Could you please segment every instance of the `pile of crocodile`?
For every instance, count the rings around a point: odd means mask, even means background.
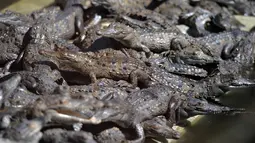
[[[254,29],[248,32],[240,30],[244,25],[235,19],[234,15],[255,15],[255,1],[243,0],[55,0],[54,4],[26,15],[11,11],[7,11],[0,14],[0,88],[0,101],[1,105],[0,124],[0,141],[13,143],[34,142],[46,143],[51,142],[103,143],[130,142],[143,143],[147,137],[160,137],[177,139],[181,137],[179,132],[173,129],[173,126],[188,126],[187,118],[197,115],[232,115],[248,113],[244,108],[230,107],[221,103],[220,98],[232,88],[238,87],[247,88],[255,85],[254,79],[250,76],[253,70],[254,58]]]

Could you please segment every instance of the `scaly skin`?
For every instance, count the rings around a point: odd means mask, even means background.
[[[167,125],[167,121],[164,116],[157,116],[159,117],[154,117],[153,119],[142,122],[142,125],[144,129],[146,138],[147,137],[158,137],[173,138],[178,139],[180,135],[179,134],[179,133],[175,131],[170,127]],[[129,130],[127,128],[126,130],[122,128],[112,127],[113,128],[106,129],[102,131],[96,135],[96,140],[100,143],[112,143],[114,142],[119,143],[128,142],[128,138],[131,138],[133,134],[130,134]]]
[[[250,78],[249,72],[253,68],[254,62],[254,39],[254,34],[252,33],[250,34],[244,38],[243,38],[233,46],[233,51],[231,52],[230,59],[226,60],[220,62],[218,67],[220,76],[226,76],[222,78],[219,79],[228,80],[230,81],[223,83],[226,85],[228,84],[234,86],[247,86],[254,85],[254,81]]]
[[[207,36],[199,38],[185,37],[176,38],[172,43],[176,49],[174,49],[171,51],[166,52],[168,57],[175,62],[183,64],[196,65],[203,65],[213,63],[218,63],[222,61],[223,60],[227,60],[233,58],[233,51],[237,51],[234,45],[238,43],[242,38],[243,37],[248,36],[248,33],[243,31],[237,30],[232,30],[234,31],[227,32],[223,32],[219,34],[211,34]]]
[[[207,101],[198,99],[191,97],[187,97],[180,93],[175,91],[170,88],[166,86],[159,85],[138,91],[133,92],[123,101],[125,102],[119,101],[115,104],[113,98],[113,104],[110,104],[104,108],[102,108],[95,112],[95,115],[89,120],[95,120],[101,122],[105,122],[110,121],[116,123],[124,128],[128,128],[132,127],[138,129],[138,125],[143,124],[143,121],[148,121],[157,116],[161,115],[165,115],[169,121],[173,124],[178,123],[181,119],[181,117],[185,119],[192,116],[196,115],[211,114],[226,114],[234,112],[239,112],[243,113],[243,109],[237,108],[232,108],[214,104],[208,103]],[[137,130],[139,137],[137,140],[142,141],[144,137],[143,130]],[[178,133],[172,129],[168,134],[173,136],[170,137],[178,137]],[[146,129],[148,132],[150,128],[147,125]]]
[[[120,55],[103,56],[97,57],[94,53],[90,52],[85,53],[81,52],[74,52],[63,50],[54,51],[44,50],[40,50],[39,53],[47,57],[51,57],[55,59],[59,63],[67,66],[87,76],[90,76],[92,83],[96,83],[97,78],[108,78],[116,80],[123,80],[130,81],[135,88],[139,82],[148,87],[154,84],[159,83],[169,86],[176,90],[188,95],[189,96],[195,96],[200,97],[207,98],[209,94],[208,83],[204,84],[205,83],[196,82],[186,78],[168,73],[162,69],[153,66],[151,67],[146,66],[144,63],[140,62],[135,59],[127,57],[119,56]]]
[[[53,13],[50,15],[43,16],[42,18],[37,19],[37,21],[29,31],[29,36],[33,39],[37,39],[35,38],[42,37],[42,34],[48,38],[53,39],[63,38],[64,39],[68,39],[72,38],[75,34],[75,32],[79,32],[79,33],[83,32],[83,11],[82,7],[77,6],[73,6],[67,8],[62,11],[59,11],[57,14]]]
[[[92,4],[96,6],[101,6],[108,10],[110,13],[115,14],[122,16],[123,15],[139,17],[145,18],[146,20],[150,20],[156,23],[161,25],[162,27],[167,28],[172,27],[170,26],[177,22],[175,21],[171,21],[165,17],[165,16],[151,10],[145,9],[144,7],[136,3],[139,1],[127,0],[117,0],[119,1],[111,0],[92,0]]]
[[[162,115],[168,112],[174,113],[176,108],[179,106],[178,101],[179,103],[178,97],[173,90],[169,90],[169,87],[159,86],[155,86],[157,87],[152,87],[147,89],[143,89],[140,91],[132,92],[130,96],[123,101],[118,101],[118,103],[113,104],[99,110],[95,114],[91,119],[94,119],[103,122],[112,121],[125,128],[135,128],[138,135],[138,138],[133,141],[142,142],[145,137],[143,128],[141,124],[144,120],[149,120],[159,115]],[[170,115],[175,116],[175,113]],[[155,106],[149,106],[153,104]],[[163,90],[166,88],[167,90]]]
[[[59,72],[55,70],[47,69],[44,67],[46,69],[40,69],[32,71],[20,71],[15,73],[20,74],[21,78],[22,76],[21,84],[27,88],[27,89],[36,94],[41,94],[45,95],[46,94],[50,94],[54,92],[54,91],[59,85],[56,81],[63,79],[63,78]]]
[[[139,32],[132,28],[123,24],[119,23],[112,23],[110,26],[105,29],[99,30],[98,33],[99,34],[105,37],[108,37],[113,38],[128,47],[147,52],[153,51],[154,52],[160,52],[171,49],[170,48],[172,39],[177,36],[177,33],[171,32],[165,32],[161,31],[157,32]]]
[[[6,11],[6,12],[0,15],[0,23],[1,27],[0,30],[0,40],[1,50],[0,59],[0,63],[3,64],[12,60],[16,60],[23,47],[22,48],[23,40],[25,41],[24,37],[29,28],[31,27],[34,22],[33,21],[33,20],[26,16],[19,13],[14,12],[10,11]]]
[[[177,20],[179,19],[179,17],[182,13],[186,13],[192,10],[193,8],[189,3],[188,1],[184,0],[174,0],[168,1],[170,0],[164,0],[162,4],[158,6],[155,10],[156,11],[170,19]]]
[[[41,9],[34,11],[33,12],[28,14],[28,16],[32,18],[35,22],[38,20],[42,19],[50,15],[51,16],[55,16],[61,11],[60,7],[54,6],[53,7],[49,7]]]
[[[145,131],[145,136],[148,137],[162,137],[169,138],[178,139],[180,138],[180,134],[179,132],[172,129],[172,125],[169,125],[169,123],[165,117],[166,116],[157,116],[150,120],[145,120],[147,121],[142,122],[142,125]]]
[[[228,30],[240,28],[244,26],[244,25],[237,20],[234,16],[234,15],[231,14],[229,10],[225,8],[220,6],[220,5],[213,1],[203,1],[203,0],[198,3],[198,4],[201,8],[205,9],[213,13],[214,17],[212,19],[213,24],[214,24],[219,27],[223,30]]]
[[[169,72],[181,75],[188,75],[202,77],[206,77],[208,74],[209,73],[205,70],[201,68],[199,68],[195,66],[186,65],[182,64],[168,63],[164,63],[161,65],[159,65],[168,71]]]
[[[50,15],[44,15],[40,18],[37,19],[35,24],[30,28],[27,34],[27,37],[28,41],[24,43],[25,47],[23,64],[25,69],[28,70],[32,70],[33,68],[33,63],[38,65],[37,61],[43,60],[44,61],[48,59],[43,59],[38,53],[39,48],[40,49],[46,49],[50,48],[52,43],[56,42],[57,40],[62,39],[67,40],[73,37],[77,31],[78,32],[81,33],[83,30],[83,8],[79,6],[70,6],[72,7],[68,7],[62,11],[58,11],[57,13],[50,13]]]
[[[195,37],[202,36],[204,36],[210,34],[210,30],[209,32],[206,28],[206,23],[211,21],[211,17],[213,17],[213,13],[210,13],[212,12],[206,10],[199,7],[195,8],[193,8],[195,9],[191,12],[183,14],[182,19],[183,23],[184,23],[190,27],[190,29],[188,31],[189,35],[191,35]]]
[[[89,120],[85,118],[88,118],[92,116],[86,116],[86,113],[88,113],[88,109],[96,108],[98,110],[92,110],[95,111],[105,109],[113,104],[107,105],[97,100],[92,96],[85,94],[81,91],[80,93],[76,93],[78,96],[71,95],[71,98],[68,94],[68,90],[64,89],[60,89],[60,94],[49,95],[39,98],[36,102],[32,103],[32,106],[28,106],[27,110],[32,110],[32,114],[36,117],[40,117],[44,116],[47,121],[49,117],[51,122],[61,122],[61,124],[65,124],[70,125],[68,124],[78,122],[85,123],[89,123]],[[147,133],[146,136],[155,136],[160,135],[164,137],[172,138],[179,138],[179,134],[170,127],[166,125],[168,123],[164,117],[157,117],[150,120],[141,123]],[[125,98],[119,98],[119,91],[116,96],[109,99],[102,99],[106,102],[110,100],[111,101],[117,100],[124,101],[127,99]],[[90,122],[94,125],[96,123]],[[152,100],[157,101],[153,98]],[[148,106],[146,104],[145,108]],[[72,90],[71,93],[72,95]],[[164,100],[159,100],[162,101]],[[166,105],[168,104],[163,104]],[[131,108],[126,108],[129,109]]]
[[[232,60],[236,63],[240,64],[241,66],[248,67],[252,67],[254,63],[254,43],[255,33],[249,33],[249,35],[244,35],[244,37],[238,41],[234,47],[232,48],[236,51],[233,52],[234,59]]]
[[[84,94],[87,96],[93,96],[97,98],[103,97],[102,100],[120,100],[124,101],[128,96],[132,96],[128,94],[128,93],[118,88],[104,87],[102,87],[106,85],[103,85],[99,84],[100,87],[96,88],[93,88],[93,86],[71,86],[70,88],[71,94],[75,93]],[[145,135],[146,137],[148,136],[153,137],[160,136],[168,138],[179,138],[179,133],[175,131],[170,127],[167,124],[167,123],[166,119],[162,116],[158,117],[156,117],[151,120],[149,120],[142,122],[142,125],[145,131]],[[119,135],[115,136],[109,139],[117,139],[115,138]],[[107,98],[106,96],[110,96],[109,95],[111,96]],[[104,133],[108,133],[106,132],[104,131]],[[134,92],[134,91],[135,90],[131,91]],[[100,134],[103,135],[105,134]]]
[[[248,33],[243,31],[238,30],[234,30],[229,32],[223,32],[219,34],[211,34],[207,36],[199,38],[189,38],[175,41],[176,43],[180,43],[180,50],[169,54],[168,56],[172,61],[183,64],[193,64],[197,65],[202,64],[202,65],[210,63],[217,64],[216,70],[219,70],[219,73],[215,73],[218,74],[209,80],[212,84],[230,86],[230,85],[239,86],[249,86],[255,83],[246,78],[241,76],[244,72],[243,71],[251,68],[254,62],[253,53],[254,49],[252,40],[254,36],[253,34],[248,35]],[[193,48],[200,49],[204,51],[207,55],[211,55],[212,61],[209,60],[204,62],[197,62],[202,60],[194,61],[187,55],[186,51],[191,52]],[[196,57],[199,59],[199,56]]]
[[[208,101],[195,98],[191,97],[187,97],[186,101],[184,101],[185,103],[179,108],[183,111],[180,114],[180,116],[184,117],[184,119],[186,119],[193,116],[198,115],[225,115],[233,113],[245,113],[245,109],[243,108],[233,108],[216,103],[211,103]]]
[[[109,98],[113,98],[117,96],[117,98],[123,99],[127,98],[128,94],[126,91],[119,89],[121,88],[105,87],[99,87],[92,85],[88,85],[90,86],[71,86],[70,89],[71,94],[84,94],[95,97],[96,98],[101,100],[105,100]]]
[[[121,56],[112,57],[114,56],[104,56],[98,57],[94,55],[96,54],[89,52],[85,53],[81,52],[59,51],[40,50],[39,52],[43,55],[47,56],[48,57],[55,57],[60,62],[69,66],[74,69],[85,75],[89,75],[91,78],[92,82],[96,83],[96,78],[112,78],[116,80],[120,79],[129,80],[129,77],[132,72],[143,75],[144,77],[148,75],[142,73],[141,70],[146,66],[141,63],[139,65],[136,60],[129,58]],[[131,80],[133,84],[137,84],[135,80],[135,76],[133,80],[132,78]],[[137,66],[142,64],[142,67]]]
[[[41,140],[39,140],[46,143],[55,142],[71,142],[69,141],[76,142],[95,143],[98,143],[93,139],[93,135],[91,133],[83,131],[73,131],[61,129],[50,129],[45,131]]]
[[[226,60],[231,53],[233,46],[244,37],[248,36],[248,33],[243,31],[237,30],[233,30],[233,31],[218,33],[220,34],[211,34],[207,36],[199,38],[198,38],[195,40],[202,42],[200,43],[205,43],[205,48],[207,48],[214,57],[220,58],[222,57],[223,59],[226,58]]]
[[[12,44],[12,39],[15,40],[12,38],[6,37],[9,38],[4,40],[9,42],[2,42],[0,41],[1,50],[0,57],[0,64],[7,64],[9,62],[13,61],[17,59],[20,51],[20,48],[18,47],[13,43]]]
[[[39,97],[36,101],[31,103],[23,108],[23,109],[18,115],[16,112],[15,117],[16,115],[18,119],[22,116],[29,116],[37,118],[43,118],[47,124],[49,122],[59,123],[63,123],[67,125],[70,125],[79,122],[85,124],[91,123],[91,121],[87,119],[92,116],[94,108],[98,109],[99,108],[104,108],[102,107],[106,105],[101,101],[97,100],[94,96],[89,96],[77,93],[76,95],[72,94],[72,96],[70,95],[69,88],[67,87],[60,87],[59,91],[58,91],[54,94],[47,95]]]
[[[153,58],[148,61],[151,65],[158,66],[161,68],[162,68],[171,73],[177,74],[180,75],[188,75],[202,77],[206,77],[208,75],[207,71],[201,68],[198,68],[198,67],[185,64],[180,64],[171,62],[171,61],[164,57],[156,57],[158,58]]]
[[[10,98],[5,99],[4,103],[3,103],[5,108],[22,108],[28,105],[29,104],[34,102],[38,97],[37,95],[27,90],[26,88],[19,87],[15,89],[13,94],[10,94],[12,95],[8,97]]]
[[[210,55],[209,56],[207,51],[203,50],[204,49],[202,45],[200,45],[191,37],[171,31],[139,31],[123,24],[119,23],[112,23],[110,26],[105,29],[99,30],[98,33],[99,34],[105,37],[108,37],[113,38],[129,48],[137,50],[141,50],[146,52],[147,53],[153,52],[157,52],[159,53],[165,51],[174,51],[174,54],[173,53],[174,58],[179,58],[184,61],[186,62],[193,63],[197,63],[201,64],[206,63],[210,63],[214,62],[214,60]],[[180,50],[182,51],[180,52],[175,52],[176,50]]]
[[[25,34],[28,30],[33,24],[34,23],[33,18],[32,20],[29,16],[23,15],[23,14],[12,11],[6,11],[6,12],[0,15],[0,23],[6,26],[7,27],[13,27],[17,33],[16,32],[17,36],[16,34],[17,37],[20,36],[24,36]],[[23,40],[23,38],[19,37],[20,38],[21,38],[20,40]]]
[[[121,131],[123,130],[120,130],[120,129],[116,127],[111,127],[113,128],[106,129],[101,132],[97,134],[95,138],[98,143],[120,143],[127,142],[126,135],[126,134]]]
[[[21,76],[17,74],[12,74],[14,75],[9,75],[5,76],[0,79],[1,82],[0,83],[1,99],[2,99],[4,100],[9,98],[9,97],[15,90],[18,86],[21,81]],[[1,101],[2,104],[2,100]]]

